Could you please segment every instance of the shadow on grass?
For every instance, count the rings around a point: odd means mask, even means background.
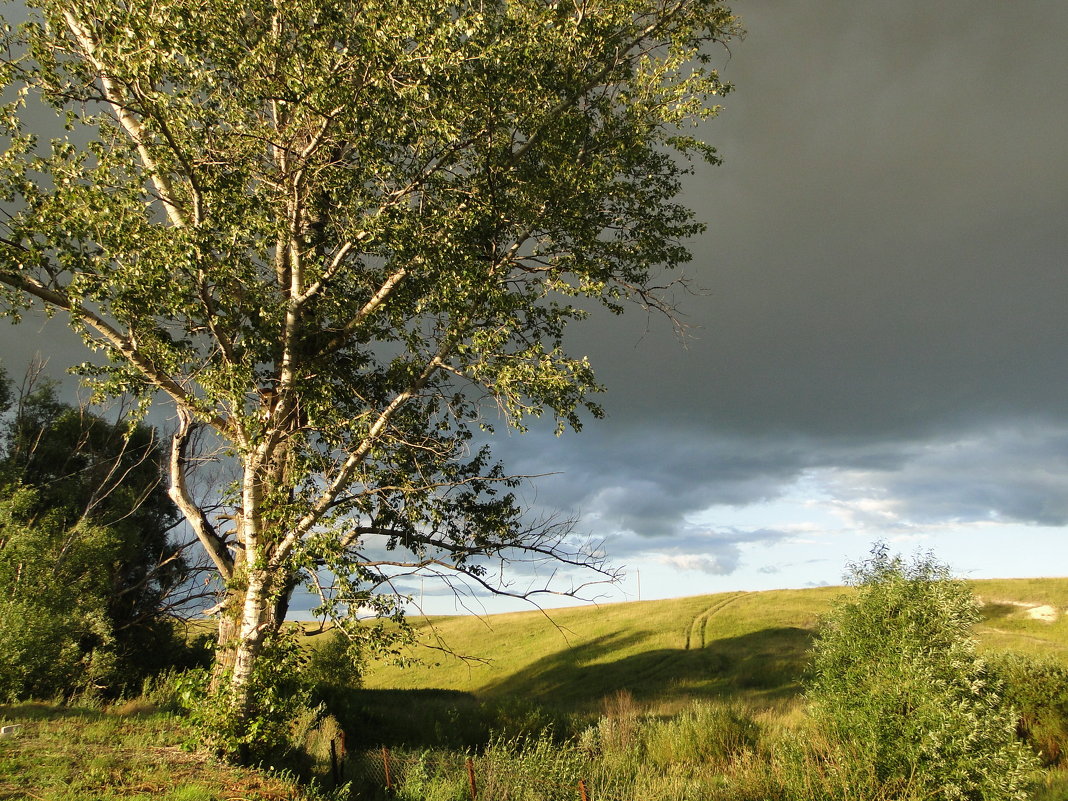
[[[629,691],[637,700],[657,701],[696,700],[750,695],[768,699],[791,697],[797,693],[813,635],[809,629],[779,626],[732,638],[715,639],[700,649],[664,649],[640,653],[615,660],[604,660],[604,656],[626,644],[626,637],[607,636],[592,642],[547,655],[526,669],[483,689],[486,698],[507,697],[522,694],[543,703],[566,706],[583,711],[594,711],[602,698],[621,690]]]
[[[489,735],[482,703],[473,695],[459,691],[443,690],[384,690],[348,689],[324,699],[344,730],[349,748],[367,748],[387,746],[470,748],[485,743]]]
[[[1014,604],[1001,602],[985,602],[980,610],[981,617],[984,622],[988,622],[998,620],[1003,620],[1012,616],[1018,616],[1022,608]]]
[[[524,670],[483,688],[477,695],[451,690],[351,690],[328,700],[328,705],[343,725],[352,747],[404,746],[412,748],[479,748],[494,734],[513,736],[549,728],[566,737],[577,722],[599,715],[605,698],[625,689],[638,701],[660,705],[705,700],[738,700],[760,706],[796,697],[813,635],[809,629],[781,626],[733,638],[714,639],[701,649],[663,649],[612,659],[611,655],[635,643],[636,636],[621,632],[545,655]]]
[[[16,704],[0,705],[0,719],[11,720],[28,720],[33,721],[56,720],[74,718],[91,721],[100,719],[104,717],[104,712],[94,709],[41,702],[24,702]]]

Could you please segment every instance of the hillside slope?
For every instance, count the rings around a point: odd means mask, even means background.
[[[468,660],[437,651],[420,649],[413,653],[423,663],[401,668],[386,664],[371,665],[364,682],[368,689],[444,689],[469,693],[488,700],[518,697],[565,707],[589,708],[620,689],[665,711],[696,698],[729,696],[758,706],[774,705],[797,694],[806,653],[819,618],[847,588],[826,587],[812,589],[720,594],[674,599],[476,617],[456,616],[414,620],[424,642],[442,644]],[[984,619],[976,631],[982,649],[1049,654],[1068,662],[1068,578],[976,581],[973,585],[984,606]]]

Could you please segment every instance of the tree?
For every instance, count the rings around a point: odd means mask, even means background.
[[[979,619],[978,604],[967,584],[927,554],[910,561],[890,555],[885,545],[878,544],[867,562],[852,567],[850,581],[856,588],[856,596],[837,605],[822,623],[813,652],[812,679],[808,693],[815,719],[834,742],[850,744],[849,752],[869,761],[871,771],[887,790],[910,789],[919,797],[967,801],[1025,799],[1034,758],[1016,736],[1017,717],[1003,700],[1003,689],[997,675],[977,656],[971,630]]]
[[[297,582],[333,575],[323,608],[399,613],[387,590],[397,570],[456,571],[499,592],[484,559],[529,556],[600,567],[598,558],[574,549],[559,526],[537,527],[524,520],[513,493],[518,481],[475,444],[497,416],[514,428],[544,413],[577,430],[584,412],[599,415],[591,366],[561,346],[566,323],[586,316],[590,298],[618,314],[629,301],[670,313],[672,300],[657,276],[690,258],[684,241],[703,229],[675,199],[689,158],[716,161],[715,151],[684,130],[719,110],[708,101],[727,89],[710,65],[708,46],[735,34],[735,21],[718,0],[610,0],[606,2],[389,0],[254,0],[248,3],[128,0],[32,1],[33,19],[9,40],[3,81],[17,93],[0,118],[9,146],[0,161],[0,190],[11,208],[0,243],[0,278],[13,312],[35,301],[63,314],[109,365],[90,369],[96,390],[164,399],[177,419],[170,457],[171,494],[227,584],[220,617],[219,677],[226,673],[234,719],[247,722],[256,715],[250,677],[285,615],[288,596]],[[188,478],[198,462],[197,441],[217,444],[237,466],[226,529],[209,516]],[[23,119],[35,96],[64,118],[69,135],[39,143]]]
[[[188,586],[189,570],[182,548],[168,537],[180,517],[163,484],[163,453],[155,431],[147,426],[115,423],[58,401],[52,384],[31,382],[16,394],[17,402],[0,447],[0,661],[0,695],[10,698],[52,697],[92,688],[114,693],[165,667],[179,652],[171,615],[194,593]],[[12,396],[6,377],[0,372],[0,396]]]

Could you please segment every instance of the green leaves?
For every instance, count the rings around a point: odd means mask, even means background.
[[[521,551],[586,565],[595,560],[563,547],[560,530],[525,524],[505,472],[484,454],[467,452],[474,430],[499,421],[517,429],[543,414],[572,429],[601,410],[592,399],[601,388],[584,356],[563,349],[565,328],[598,304],[618,313],[628,302],[670,313],[672,300],[655,287],[658,275],[689,260],[685,241],[702,228],[676,199],[689,157],[713,154],[690,136],[690,127],[718,111],[712,100],[728,88],[706,64],[707,47],[737,32],[736,21],[718,0],[622,0],[580,5],[530,0],[340,0],[254,0],[239,6],[220,0],[33,1],[31,22],[15,35],[0,74],[18,99],[0,111],[0,192],[11,212],[0,224],[0,275],[11,313],[30,300],[61,312],[110,363],[87,374],[97,391],[163,397],[176,407],[181,423],[170,468],[175,497],[218,565],[241,561],[273,595],[286,594],[297,576],[333,572],[349,607],[367,604],[390,616],[399,604],[379,598],[395,572],[450,568],[482,580],[485,558]],[[232,487],[215,491],[233,504],[234,531],[219,534],[188,487],[194,427],[209,426],[239,475]],[[55,110],[67,131],[48,146],[31,138],[27,107],[41,102]],[[246,672],[273,621],[244,622],[240,664]],[[245,588],[233,582],[229,609],[238,610]],[[407,554],[380,560],[388,548]]]
[[[17,412],[6,424],[0,462],[0,596],[4,598],[0,630],[0,697],[51,697],[93,687],[116,693],[126,684],[134,684],[178,652],[165,611],[188,574],[179,550],[166,539],[178,516],[160,485],[160,455],[153,430],[143,427],[112,424],[58,402],[50,385],[20,396]]]
[[[1016,717],[1003,701],[1000,681],[976,655],[971,629],[978,620],[978,605],[966,583],[951,576],[947,568],[926,555],[907,562],[877,544],[870,560],[852,568],[851,579],[857,590],[854,598],[841,602],[823,622],[813,652],[813,675],[808,692],[815,720],[833,742],[850,745],[842,753],[857,752],[884,786],[909,786],[938,799],[1024,799],[1033,759],[1015,735]]]

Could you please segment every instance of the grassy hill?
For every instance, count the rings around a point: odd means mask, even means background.
[[[731,697],[757,707],[781,706],[797,694],[806,653],[819,618],[847,588],[831,587],[814,589],[727,593],[686,598],[474,617],[464,616],[435,617],[413,621],[424,643],[444,645],[467,660],[445,653],[419,649],[414,653],[423,663],[412,666],[372,665],[364,680],[368,689],[437,689],[470,693],[485,701],[517,697],[562,708],[593,711],[604,697],[625,689],[645,705],[667,713],[694,699]],[[975,581],[972,586],[983,603],[984,619],[976,631],[982,649],[1052,655],[1068,663],[1068,579],[1048,578]]]
[[[569,758],[598,798],[749,801],[771,797],[795,780],[804,785],[802,799],[887,798],[879,787],[857,792],[854,774],[844,774],[842,787],[824,787],[836,774],[826,771],[819,748],[809,754],[816,762],[794,764],[777,758],[797,721],[799,681],[818,618],[847,590],[839,588],[736,593],[485,617],[442,617],[414,621],[423,640],[471,657],[466,661],[439,651],[421,650],[424,664],[400,668],[382,663],[371,667],[363,689],[337,696],[336,719],[344,724],[349,757],[342,767],[358,798],[383,798],[382,745],[389,745],[394,775],[406,783],[398,799],[467,798],[466,760],[474,755],[482,788],[504,780],[520,767],[531,773],[509,778],[517,788],[544,779],[556,798],[575,798],[574,775],[560,780]],[[185,722],[139,700],[104,710],[37,704],[0,707],[0,722],[21,725],[18,735],[0,739],[0,799],[33,798],[56,801],[163,798],[168,801],[277,800],[315,797],[279,775],[235,769],[178,747],[190,735]],[[983,649],[1053,656],[1068,665],[1068,579],[975,581],[985,614],[976,631]],[[751,735],[757,745],[737,760],[704,752],[722,731]],[[1034,790],[1033,801],[1060,801],[1068,796],[1068,770],[1045,770]],[[512,741],[492,741],[491,733],[541,732],[581,735],[579,745],[541,738],[528,754]],[[740,700],[753,714],[733,719],[721,704],[690,705],[690,701]],[[312,771],[326,782],[335,767],[321,755]]]

